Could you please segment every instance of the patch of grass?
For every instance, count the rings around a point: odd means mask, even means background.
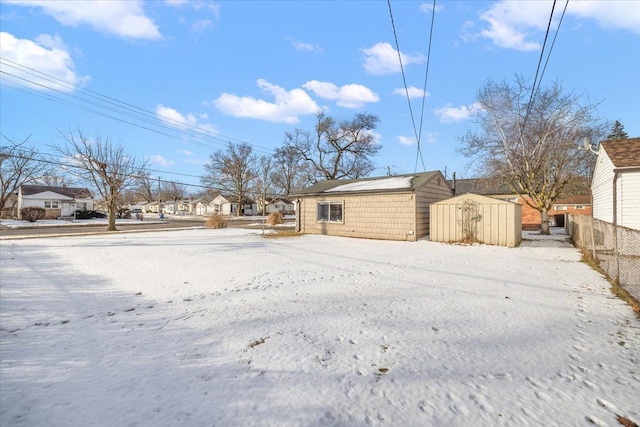
[[[211,215],[207,220],[205,224],[206,227],[209,228],[215,229],[226,228],[228,224],[228,219],[226,216],[218,215]]]
[[[279,212],[275,212],[270,214],[269,214],[266,220],[267,224],[272,225],[270,226],[278,225],[283,223],[283,219],[281,214]]]
[[[298,237],[302,235],[302,233],[299,233],[293,230],[276,230],[276,232],[274,233],[269,233],[264,235],[265,238],[283,238]]]
[[[605,271],[601,269],[597,262],[589,255],[583,253],[581,261],[585,263],[595,270],[602,274],[611,284],[611,290],[613,294],[627,303],[632,309],[638,318],[640,318],[640,302],[636,299],[630,294],[615,280],[609,278]]]

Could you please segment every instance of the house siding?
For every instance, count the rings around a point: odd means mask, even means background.
[[[613,171],[614,165],[603,150],[599,154],[593,176],[591,189],[592,191],[592,214],[594,218],[607,222],[613,223],[613,185],[614,173]]]
[[[626,227],[640,230],[640,171],[636,172],[628,172],[620,173],[617,181],[618,191],[617,203],[618,225]]]
[[[399,192],[397,193],[319,196],[307,196],[300,202],[299,229],[303,233],[389,240],[405,240],[416,241],[415,200],[413,192]],[[317,202],[343,202],[343,223],[321,222],[317,221]]]
[[[430,221],[430,206],[431,204],[451,197],[452,193],[451,189],[444,179],[441,177],[435,177],[416,191],[416,205],[415,209],[416,215],[416,236],[419,238],[429,235]]]

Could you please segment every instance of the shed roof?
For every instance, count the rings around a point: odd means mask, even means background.
[[[640,166],[640,138],[626,138],[628,139],[616,140],[610,140],[602,141],[600,145],[603,148],[615,167],[619,168],[626,167],[636,167]]]
[[[503,199],[494,198],[486,196],[473,193],[468,193],[460,195],[454,197],[436,202],[431,204],[439,204],[443,205],[452,204],[464,203],[465,201],[470,200],[479,204],[489,204],[510,205],[517,204]]]
[[[71,187],[62,187],[39,185],[22,185],[21,188],[22,195],[32,195],[47,192],[49,191],[58,194],[71,198],[91,198],[92,196],[91,192],[87,188]]]
[[[391,176],[351,179],[320,181],[302,190],[295,195],[299,196],[303,196],[325,194],[334,194],[385,193],[403,191],[414,191],[436,177],[442,177],[441,171],[432,171],[422,173]],[[442,180],[448,185],[447,180]]]

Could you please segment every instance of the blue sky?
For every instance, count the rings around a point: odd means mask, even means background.
[[[196,185],[210,154],[231,142],[249,142],[258,154],[270,154],[283,143],[285,132],[300,128],[312,131],[319,108],[340,121],[365,111],[381,118],[376,133],[382,149],[374,160],[378,168],[372,175],[399,174],[438,169],[467,179],[474,174],[466,159],[457,153],[458,137],[473,126],[467,118],[478,91],[489,79],[513,81],[516,72],[533,80],[552,7],[552,1],[438,1],[436,7],[424,111],[422,101],[433,2],[391,1],[391,7],[417,129],[422,121],[420,161],[387,1],[103,1],[24,1],[1,1],[0,128],[5,136],[18,141],[31,135],[30,142],[46,153],[51,145],[62,141],[60,134],[79,127],[86,135],[108,136],[138,158],[148,159],[152,175]],[[640,136],[640,1],[574,1],[568,3],[541,85],[560,80],[566,91],[575,91],[599,103],[598,114],[605,121],[620,120],[631,137]],[[555,34],[565,2],[557,1],[550,35]]]

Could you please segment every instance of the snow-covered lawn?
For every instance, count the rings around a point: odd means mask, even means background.
[[[579,252],[560,237],[524,241],[520,248],[448,245],[426,241],[407,243],[315,236],[266,239],[259,232],[234,228],[218,230],[199,228],[190,230],[0,241],[0,425],[5,426],[314,426],[318,425],[461,426],[543,426],[618,425],[617,415],[640,422],[640,323],[630,308],[611,294],[608,281],[581,261]]]

